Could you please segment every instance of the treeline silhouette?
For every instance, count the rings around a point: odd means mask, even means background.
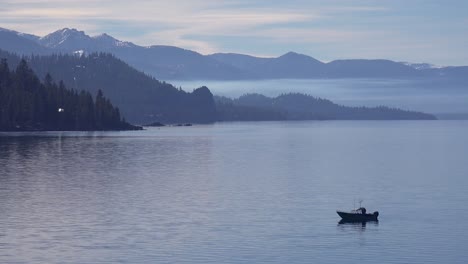
[[[216,110],[212,94],[207,88],[197,89],[192,92],[187,92],[177,88],[170,84],[156,79],[131,67],[111,54],[105,53],[93,53],[83,56],[60,54],[45,56],[34,55],[23,57],[41,80],[48,72],[57,80],[62,80],[67,87],[77,90],[84,90],[96,95],[99,89],[121,110],[121,114],[130,122],[136,124],[144,124],[153,122],[174,123],[208,123],[216,121]],[[10,65],[17,65],[21,59],[16,55],[0,50],[0,58],[8,58]]]
[[[31,131],[54,130],[81,130],[85,131],[94,130],[132,130],[140,128],[129,124],[121,117],[119,109],[113,106],[99,89],[95,101],[89,92],[67,89],[63,82],[55,83],[48,73],[42,83],[24,59],[19,62],[15,70],[11,71],[6,59],[1,59],[0,64],[0,131]]]
[[[254,105],[247,105],[239,104],[238,99],[232,99],[227,97],[219,96],[214,96],[217,110],[217,120],[220,121],[274,121],[287,120],[287,114],[283,111],[269,107],[265,107]]]
[[[329,100],[315,97],[309,95],[298,93],[288,93],[272,98],[258,94],[247,94],[235,99],[223,97],[215,97],[216,104],[218,108],[218,120],[233,121],[279,120],[432,120],[437,118],[433,115],[420,112],[404,110],[382,106],[376,107],[353,107],[338,105]]]

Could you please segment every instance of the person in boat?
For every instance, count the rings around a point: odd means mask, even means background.
[[[361,212],[364,216],[366,213],[366,209],[363,207],[359,208],[361,209]]]

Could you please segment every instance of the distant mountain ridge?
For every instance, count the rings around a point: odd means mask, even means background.
[[[429,64],[419,63],[396,62],[389,60],[365,60],[361,59],[339,60],[325,63],[306,55],[290,52],[276,58],[262,58],[242,54],[228,53],[220,53],[205,55],[189,50],[171,46],[156,45],[144,47],[136,45],[130,42],[122,41],[106,34],[91,36],[82,31],[75,29],[65,28],[41,37],[0,28],[0,49],[23,55],[48,55],[56,53],[74,54],[72,53],[89,54],[95,52],[104,52],[112,54],[139,70],[151,75],[160,80],[233,80],[260,79],[283,79],[344,78],[455,78],[468,80],[468,67],[434,67]]]
[[[414,111],[409,111],[382,106],[376,107],[353,107],[338,105],[329,100],[298,93],[287,93],[273,98],[258,94],[247,94],[234,99],[215,96],[218,112],[218,119],[236,121],[257,120],[261,119],[266,120],[434,120],[437,118],[433,115]]]
[[[326,75],[323,69],[326,64],[311,57],[293,52],[289,52],[277,58],[261,58],[240,54],[234,54],[218,53],[207,56],[226,64],[230,65],[249,72],[254,76],[265,79],[290,78],[297,78],[320,77]]]

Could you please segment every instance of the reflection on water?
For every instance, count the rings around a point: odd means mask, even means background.
[[[466,248],[468,237],[460,235],[468,232],[468,223],[463,221],[446,224],[446,219],[467,218],[468,212],[464,208],[468,199],[468,163],[465,158],[468,147],[468,122],[286,122],[230,123],[189,127],[170,127],[143,131],[96,133],[75,132],[0,134],[0,263],[377,263],[428,263],[464,263],[467,257]],[[377,208],[385,213],[379,223],[336,224],[339,219],[334,208],[347,208],[357,194],[364,199],[369,208]]]
[[[342,220],[341,219],[338,223],[338,227],[340,227],[342,231],[349,227],[352,230],[363,231],[365,230],[367,225],[370,225],[374,227],[378,227],[379,221],[358,222],[353,222]]]

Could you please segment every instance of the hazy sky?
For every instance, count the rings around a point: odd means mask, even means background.
[[[80,29],[91,35],[107,33],[119,39],[131,41],[140,45],[167,44],[194,50],[204,54],[219,52],[235,52],[263,56],[277,56],[290,51],[300,52],[324,61],[347,58],[384,58],[400,61],[429,62],[441,65],[468,65],[468,1],[464,0],[273,0],[266,1],[256,0],[173,0],[167,1],[131,0],[0,0],[0,27],[36,34],[41,36],[61,28],[67,27]]]

